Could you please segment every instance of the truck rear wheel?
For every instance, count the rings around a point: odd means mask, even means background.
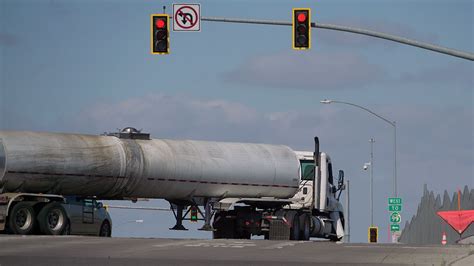
[[[36,223],[36,218],[35,212],[31,205],[25,202],[19,202],[13,207],[10,213],[8,222],[9,228],[12,233],[16,234],[27,235],[33,233]]]
[[[64,233],[62,232],[66,229],[67,223],[67,216],[65,211],[63,207],[59,202],[53,202],[46,205],[39,213],[38,218],[40,229],[43,234],[50,235],[59,235]]]

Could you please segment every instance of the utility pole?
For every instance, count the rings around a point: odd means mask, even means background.
[[[374,138],[372,138],[369,140],[371,148],[370,171],[370,200],[371,218],[371,227],[374,225],[373,220],[373,162],[373,143],[375,142]]]
[[[345,233],[345,238],[344,242],[346,243],[350,243],[350,193],[349,188],[350,190],[349,181],[350,180],[346,180],[345,183],[346,196],[345,199],[345,210],[346,215],[344,220],[345,224],[344,223]]]

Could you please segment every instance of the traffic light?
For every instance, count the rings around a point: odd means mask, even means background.
[[[368,234],[368,242],[371,243],[377,243],[378,241],[378,227],[369,227]]]
[[[191,216],[190,219],[191,222],[197,222],[198,220],[198,207],[196,206],[191,206],[190,213]]]
[[[168,54],[169,52],[169,15],[165,14],[151,14],[151,54]]]
[[[311,8],[294,8],[293,11],[292,25],[293,35],[292,42],[293,40],[293,49],[299,49],[297,50],[305,49],[309,49],[311,45]]]

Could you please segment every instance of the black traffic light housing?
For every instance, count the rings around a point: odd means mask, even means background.
[[[151,14],[151,54],[169,54],[169,14]]]
[[[198,207],[196,206],[191,206],[190,213],[190,221],[193,222],[197,222],[198,220]]]
[[[368,238],[368,242],[371,243],[377,243],[378,241],[378,227],[369,227]]]
[[[306,49],[310,49],[311,45],[311,8],[293,8],[292,25],[292,45],[293,49],[301,50]]]

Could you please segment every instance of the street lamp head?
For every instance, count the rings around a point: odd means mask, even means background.
[[[366,163],[363,165],[363,169],[366,170],[367,170],[370,165],[371,167],[371,163],[369,162],[370,163]]]
[[[329,104],[333,102],[332,100],[324,99],[326,100],[321,100],[320,103],[327,104]]]

